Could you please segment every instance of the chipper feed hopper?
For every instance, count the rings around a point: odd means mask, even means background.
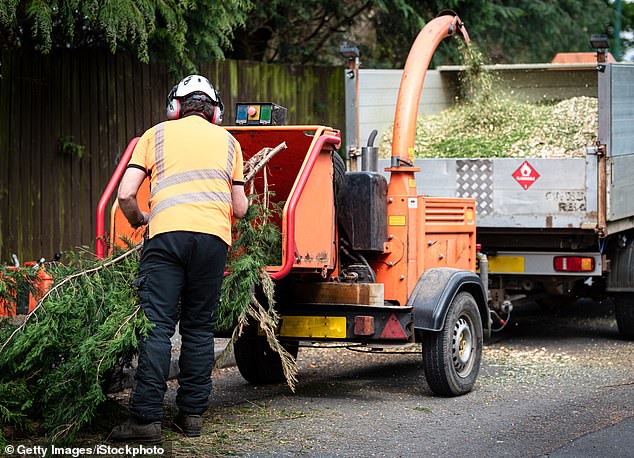
[[[484,336],[490,328],[486,296],[480,277],[476,275],[475,204],[473,199],[425,197],[416,194],[415,169],[411,163],[418,103],[426,70],[435,48],[442,39],[459,32],[468,40],[467,34],[458,16],[437,17],[421,31],[410,53],[400,89],[389,183],[381,174],[372,172],[345,172],[345,166],[337,151],[340,145],[340,131],[325,126],[244,126],[227,128],[241,144],[245,160],[262,149],[286,142],[287,147],[268,163],[268,187],[275,193],[273,200],[283,203],[283,213],[279,222],[282,235],[282,256],[279,264],[266,269],[276,284],[277,307],[281,316],[278,337],[288,351],[296,356],[300,342],[347,342],[381,349],[421,342],[423,367],[428,384],[437,395],[452,396],[469,392],[475,383],[479,369]],[[236,361],[242,375],[251,383],[275,383],[284,379],[279,358],[255,328],[240,338],[235,347]],[[98,254],[104,255],[106,250],[104,220],[105,206],[127,164],[135,143],[133,139],[100,202],[98,217]],[[138,240],[141,234],[132,230],[115,204],[111,212],[110,242],[115,244],[121,234]],[[139,202],[147,201],[147,183],[141,191]],[[262,178],[255,177],[256,192],[262,192]]]

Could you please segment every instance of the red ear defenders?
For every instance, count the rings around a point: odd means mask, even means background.
[[[166,115],[169,120],[175,120],[180,118],[181,114],[181,104],[180,99],[175,96],[178,85],[175,85],[168,95],[166,107]],[[224,113],[224,106],[218,92],[214,90],[218,103],[214,105],[212,118],[209,121],[214,124],[219,124],[222,122]],[[203,93],[199,93],[188,96],[208,103],[213,103],[212,99]]]

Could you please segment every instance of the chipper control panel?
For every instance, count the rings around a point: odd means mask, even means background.
[[[236,125],[274,125],[281,126],[286,125],[286,121],[287,109],[274,103],[236,103]]]

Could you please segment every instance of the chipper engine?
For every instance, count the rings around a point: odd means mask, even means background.
[[[268,186],[275,191],[273,200],[284,205],[279,224],[282,237],[281,262],[266,269],[276,285],[276,306],[281,317],[277,336],[285,348],[296,357],[301,342],[343,342],[375,348],[390,348],[421,343],[424,372],[429,386],[437,395],[452,396],[468,393],[475,384],[480,365],[484,335],[491,331],[485,288],[476,272],[476,216],[474,199],[425,197],[416,194],[416,169],[411,163],[418,105],[426,71],[434,51],[443,39],[459,32],[468,43],[468,34],[458,16],[446,15],[430,21],[419,34],[409,54],[398,95],[389,182],[381,174],[373,172],[345,172],[344,162],[337,153],[341,140],[339,130],[322,126],[246,125],[226,127],[240,143],[246,160],[263,148],[286,142],[287,148],[268,162]],[[280,382],[284,377],[279,357],[254,327],[239,339],[235,347],[236,362],[243,376],[253,384]],[[104,221],[105,207],[125,168],[136,143],[137,138],[130,143],[99,205],[97,227],[98,255],[104,256],[106,249]],[[114,244],[119,236],[137,237],[115,204],[111,213],[110,241]],[[139,202],[148,202],[149,190],[146,182],[138,195]],[[255,177],[255,192],[262,192],[262,181]]]

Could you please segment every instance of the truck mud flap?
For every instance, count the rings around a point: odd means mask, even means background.
[[[610,269],[607,275],[607,280],[606,291],[611,293],[618,292],[634,292],[634,233],[629,232],[619,236],[619,240],[613,246],[609,253],[610,263]]]
[[[414,327],[418,330],[440,331],[443,327],[448,309],[454,297],[461,291],[469,292],[477,302],[485,335],[490,335],[490,319],[485,290],[479,277],[474,273],[469,271],[447,268],[435,268],[424,272],[419,279],[408,301],[407,305],[412,307],[414,312]]]

